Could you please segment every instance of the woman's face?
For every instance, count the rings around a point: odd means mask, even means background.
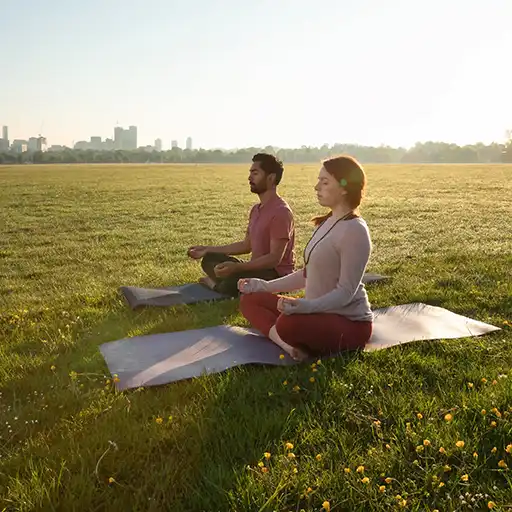
[[[317,183],[315,187],[319,204],[322,206],[332,208],[344,202],[344,197],[347,192],[339,183],[333,175],[326,171],[323,165],[319,173]]]

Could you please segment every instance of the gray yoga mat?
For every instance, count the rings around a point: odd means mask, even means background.
[[[220,372],[235,366],[247,364],[289,365],[298,364],[287,355],[281,360],[282,349],[252,329],[224,325],[200,329],[134,337],[106,343],[99,347],[112,375],[117,374],[119,378],[118,389],[126,389],[144,386],[154,386],[208,374]],[[433,340],[459,338],[482,335],[500,329],[491,325],[456,314],[445,309],[420,303],[415,303],[374,310],[375,318],[373,336],[364,351],[374,351],[418,340]]]
[[[231,297],[216,292],[199,283],[190,283],[185,285],[180,286],[157,288],[143,288],[131,286],[123,286],[118,289],[123,295],[131,308],[135,309],[146,306],[156,306],[167,307],[182,304],[190,304],[208,301],[225,300]],[[388,279],[388,277],[373,273],[366,273],[363,278],[363,282],[366,284]]]

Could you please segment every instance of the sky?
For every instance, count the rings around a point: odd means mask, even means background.
[[[186,136],[192,136],[194,147],[229,148],[272,145],[279,147],[348,143],[409,147],[418,141],[436,140],[461,144],[503,142],[506,130],[512,128],[511,0],[181,0],[26,0],[21,4],[7,0],[0,0],[0,44],[4,57],[0,71],[0,124],[9,126],[9,140],[43,134],[49,145],[89,140],[90,136],[113,137],[114,126],[138,126],[138,145],[152,144],[161,137],[165,150],[175,138],[183,148]]]

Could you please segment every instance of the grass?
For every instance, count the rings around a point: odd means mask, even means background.
[[[512,166],[368,166],[369,191],[362,211],[370,226],[374,248],[369,270],[392,275],[392,281],[367,287],[374,307],[421,301],[500,326],[502,330],[480,338],[416,343],[403,347],[324,360],[315,367],[240,367],[220,374],[161,387],[117,392],[97,347],[102,343],[130,335],[182,330],[223,323],[245,325],[235,301],[131,312],[116,291],[120,285],[161,286],[193,281],[200,277],[199,264],[183,256],[191,243],[223,243],[242,237],[249,207],[256,198],[247,191],[247,166],[0,166],[0,510],[291,511],[329,509],[339,511],[407,510],[422,511],[486,510],[492,501],[500,511],[512,505],[512,477],[508,467],[512,467],[512,336],[511,229]],[[297,220],[298,260],[311,232],[310,217],[318,212],[312,191],[317,166],[287,166],[280,192],[294,208]]]

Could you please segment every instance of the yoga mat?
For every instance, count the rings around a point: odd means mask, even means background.
[[[160,306],[165,307],[183,304],[190,304],[207,301],[225,300],[231,297],[216,292],[199,283],[191,283],[186,285],[160,288],[142,288],[131,286],[123,286],[118,289],[125,298],[129,306],[133,309],[146,306]],[[373,273],[366,273],[363,278],[363,282],[366,284],[388,279],[388,277]]]
[[[106,343],[99,347],[112,375],[117,374],[120,380],[117,386],[119,390],[146,386],[154,386],[208,374],[220,372],[235,366],[247,364],[289,365],[298,364],[287,355],[281,360],[282,349],[252,329],[224,325],[200,329],[134,337]],[[500,329],[491,325],[456,314],[445,309],[420,303],[414,303],[374,310],[375,318],[373,336],[364,351],[378,350],[418,340],[449,339],[482,335]]]

